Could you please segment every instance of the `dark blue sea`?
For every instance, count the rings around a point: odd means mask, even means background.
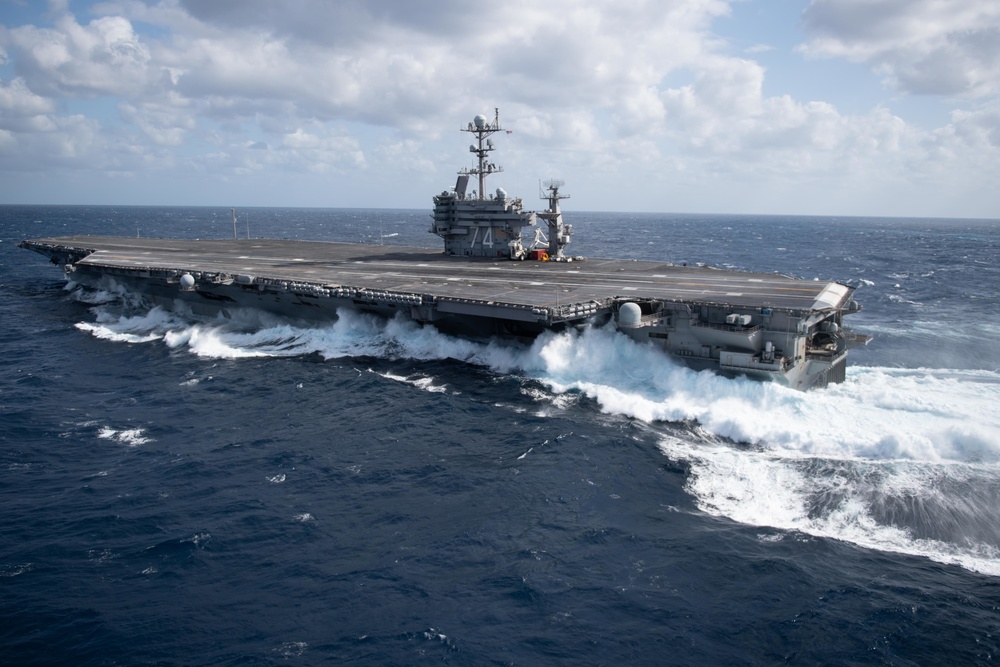
[[[21,239],[66,234],[233,238],[229,208],[5,206],[0,211],[0,659],[2,665],[950,665],[994,665],[1000,653],[1000,221],[565,212],[575,231],[572,254],[667,260],[850,282],[865,309],[848,322],[875,340],[852,353],[846,383],[807,393],[689,370],[607,329],[544,336],[535,342],[465,341],[401,320],[387,321],[351,312],[322,327],[242,312],[230,320],[196,319],[150,308],[133,296],[75,288],[41,256],[16,248]],[[238,235],[439,247],[427,211],[248,209],[238,211]]]

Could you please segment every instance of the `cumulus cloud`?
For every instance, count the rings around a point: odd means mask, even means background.
[[[136,103],[124,102],[119,106],[121,117],[125,122],[135,125],[155,144],[163,146],[178,146],[182,144],[188,132],[196,127],[196,119],[191,115],[190,105],[188,101],[175,95],[168,95],[161,99],[153,99]]]
[[[663,92],[662,97],[668,112],[668,123],[676,140],[692,149],[758,163],[768,154],[785,153],[781,159],[788,160],[787,152],[800,153],[799,161],[810,159],[814,168],[821,164],[833,169],[842,168],[837,159],[850,155],[854,161],[867,155],[895,151],[905,142],[908,129],[902,120],[881,107],[863,116],[843,116],[834,105],[822,101],[799,102],[787,95],[767,97],[763,94],[764,70],[758,63],[739,59],[716,59],[697,74],[692,84]]]
[[[961,110],[952,111],[951,118],[955,134],[969,147],[974,148],[987,145],[996,148],[1000,148],[1000,103],[995,102],[987,106],[973,111]]]
[[[342,118],[418,132],[428,131],[467,106],[503,96],[527,107],[560,109],[583,104],[611,105],[623,100],[646,116],[650,115],[648,87],[656,85],[665,72],[695,61],[705,50],[700,34],[713,17],[726,13],[728,4],[714,0],[632,3],[626,6],[606,1],[586,4],[558,0],[542,5],[524,0],[491,6],[489,13],[470,3],[436,4],[432,9],[407,2],[362,2],[355,0],[335,3],[305,1],[279,7],[270,2],[192,3],[186,6],[202,27],[161,46],[160,57],[176,75],[178,91],[193,97],[293,100],[299,113],[325,119]]]
[[[358,143],[354,138],[335,132],[329,131],[322,127],[308,128],[297,128],[283,137],[281,147],[277,153],[279,159],[293,168],[300,165],[311,171],[324,173],[345,168],[362,168],[366,165],[364,155]]]
[[[814,0],[804,13],[802,21],[810,39],[799,48],[809,56],[844,58],[869,65],[894,88],[905,93],[982,97],[1000,94],[1000,3],[964,0]]]
[[[67,116],[44,116],[32,117],[31,126],[18,128],[8,134],[8,145],[18,151],[0,152],[0,168],[35,171],[56,170],[79,165],[83,159],[91,162],[97,168],[109,167],[111,163],[98,144],[103,142],[98,123],[79,115]],[[31,156],[30,164],[25,165],[24,156]]]
[[[72,15],[64,14],[57,19],[54,28],[40,28],[28,25],[8,30],[6,36],[7,46],[13,53],[18,71],[37,93],[49,95],[128,95],[141,91],[148,83],[151,75],[149,49],[139,40],[129,21],[121,17],[109,16],[96,19],[85,25],[78,24]]]
[[[28,88],[23,79],[18,78],[8,83],[0,81],[0,123],[13,118],[21,118],[27,116],[35,116],[50,113],[55,110],[55,105],[52,100],[35,94]]]

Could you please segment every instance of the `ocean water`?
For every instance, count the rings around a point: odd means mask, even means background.
[[[273,665],[360,664],[554,665],[993,664],[1000,650],[1000,221],[567,213],[575,254],[659,259],[851,282],[865,310],[848,321],[875,340],[852,354],[846,383],[807,393],[690,371],[606,329],[544,336],[533,343],[465,342],[407,322],[349,312],[321,327],[246,312],[226,321],[185,317],[146,306],[136,296],[81,290],[38,255],[15,248],[20,239],[79,233],[231,239],[229,209],[6,206],[0,217],[0,665]],[[435,246],[427,211],[252,209],[239,211],[238,235]]]

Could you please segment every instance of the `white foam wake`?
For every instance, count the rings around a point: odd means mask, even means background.
[[[170,332],[187,325],[178,317],[158,307],[140,315],[130,316],[115,315],[106,310],[99,308],[94,309],[98,320],[94,323],[80,322],[75,325],[78,329],[88,332],[98,338],[117,342],[142,343],[158,340]]]
[[[1000,482],[1000,472],[994,464],[942,464],[918,462],[788,458],[781,452],[740,449],[724,444],[694,443],[667,436],[660,445],[666,456],[687,462],[691,468],[686,487],[702,511],[749,525],[774,528],[845,541],[867,548],[924,557],[994,576],[1000,576],[1000,530],[993,519],[999,506],[996,491]]]
[[[705,437],[696,441],[665,439],[663,452],[692,465],[688,488],[703,510],[742,522],[846,540],[870,548],[919,554],[1000,576],[1000,531],[983,519],[1000,511],[1000,494],[979,493],[978,488],[1000,489],[1000,394],[1000,374],[990,371],[954,371],[850,367],[846,382],[821,390],[803,393],[772,384],[694,372],[675,363],[658,351],[605,328],[543,335],[530,345],[474,342],[453,338],[401,318],[388,321],[344,310],[335,323],[320,327],[295,326],[266,318],[192,323],[155,309],[140,317],[106,317],[81,328],[108,340],[157,340],[204,357],[226,358],[318,354],[327,359],[367,356],[389,359],[455,359],[533,378],[549,389],[542,393],[555,413],[578,404],[565,398],[583,394],[597,402],[603,412],[651,422],[697,422]],[[387,378],[439,392],[432,378]]]
[[[992,408],[1000,402],[1000,373],[989,371],[946,371],[926,369],[849,368],[847,381],[818,391],[798,392],[778,385],[691,371],[649,346],[637,344],[609,328],[541,335],[530,347],[500,342],[480,343],[454,338],[400,317],[389,321],[345,310],[335,323],[319,327],[294,326],[266,316],[193,323],[157,308],[137,317],[114,316],[98,309],[98,322],[76,325],[102,339],[131,342],[163,340],[168,346],[212,358],[319,355],[327,359],[368,356],[389,359],[455,359],[485,366],[502,373],[518,372],[541,382],[557,395],[576,391],[596,400],[602,411],[647,421],[698,422],[707,432],[739,442],[763,445],[791,456],[838,458],[905,459],[933,462],[1000,462],[1000,413]]]
[[[609,332],[597,331],[539,341],[537,376],[555,391],[578,390],[597,400],[603,411],[650,421],[696,421],[705,437],[681,439],[665,436],[661,446],[666,455],[690,464],[687,487],[701,510],[750,525],[766,526],[843,540],[867,548],[921,556],[1000,577],[1000,528],[994,519],[1000,509],[1000,413],[993,408],[1000,400],[1000,374],[990,371],[948,371],[925,369],[850,368],[846,383],[807,393],[743,379],[730,380],[708,373],[696,373],[656,358],[657,352]]]

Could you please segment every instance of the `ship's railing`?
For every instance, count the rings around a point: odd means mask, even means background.
[[[658,312],[657,313],[645,314],[640,317],[639,326],[642,327],[656,326],[662,324],[670,327],[671,319],[671,313]]]
[[[847,342],[849,348],[851,348],[866,345],[873,339],[873,336],[856,332],[846,328],[842,328],[841,333],[842,338]]]
[[[700,321],[691,321],[691,326],[705,328],[733,333],[737,333],[741,334],[750,335],[762,330],[764,327],[760,324],[746,327],[741,326]]]

